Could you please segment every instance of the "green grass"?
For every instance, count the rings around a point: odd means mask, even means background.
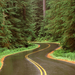
[[[1,60],[4,56],[17,53],[19,52],[28,51],[32,50],[38,47],[38,45],[36,44],[30,44],[32,45],[27,48],[24,47],[20,48],[12,49],[10,50],[8,49],[2,52],[0,52],[0,60]],[[0,62],[0,68],[2,64],[1,61]]]
[[[2,65],[1,61],[0,63],[0,67]]]
[[[65,59],[71,61],[75,61],[75,52],[70,52],[70,50],[64,51],[66,50],[60,49],[53,52],[55,53],[51,54],[50,55],[57,59]]]
[[[30,43],[35,43],[33,42],[38,43],[61,43],[59,41],[53,42],[51,41],[53,40],[47,40],[49,41],[45,40],[41,40],[43,41],[35,41]]]
[[[39,37],[34,40],[38,43],[51,43],[49,42],[55,43],[59,43],[59,41],[54,41],[54,40],[50,38],[51,39],[46,39],[49,37],[46,36],[44,37],[39,38],[41,37]]]

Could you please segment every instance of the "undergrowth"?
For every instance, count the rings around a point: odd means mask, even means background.
[[[39,37],[35,39],[35,42],[40,43],[48,43],[52,42],[56,43],[60,43],[60,41],[55,41],[51,39],[47,39],[46,37],[40,37],[42,38]]]
[[[50,55],[57,59],[64,59],[72,61],[75,61],[75,52],[70,52],[70,50],[66,50],[66,51],[62,49],[58,49],[60,50],[56,50],[53,52],[54,53]]]

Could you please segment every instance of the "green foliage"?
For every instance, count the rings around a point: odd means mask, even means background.
[[[2,64],[0,61],[0,68]]]
[[[59,57],[63,59],[63,58],[66,59],[70,60],[75,61],[75,52],[70,52],[70,50],[64,51],[66,50],[61,49],[59,50],[53,51],[55,52],[51,55],[55,57],[55,58],[59,58]]]
[[[57,49],[56,52],[55,50],[53,54],[58,57],[59,56],[65,55],[63,54],[65,53],[64,50],[60,50],[58,51]]]
[[[36,37],[34,30],[35,29],[36,21],[35,23],[36,15],[37,15],[36,12],[37,5],[35,5],[33,4],[34,0],[33,1],[29,0],[24,0],[26,1],[22,0],[10,0],[12,1],[8,0],[4,0],[0,1],[1,8],[0,6],[0,9],[3,11],[0,11],[0,15],[1,13],[0,18],[0,47],[3,48],[5,47],[9,49],[14,48],[12,49],[17,48],[23,47],[27,47],[30,45],[26,42],[29,41],[34,40]]]
[[[34,27],[34,31],[37,37],[38,37],[39,34],[40,36],[40,31],[43,25],[42,23],[43,21],[42,22],[43,18],[43,4],[42,6],[43,0],[39,0],[37,1],[33,0],[32,5],[34,5],[33,7],[34,11],[32,12],[36,14],[34,15],[33,16],[35,26]]]
[[[75,49],[75,45],[74,47],[75,43],[75,35],[74,37],[75,33],[75,15],[74,17],[75,11],[75,1],[73,0],[47,0],[47,4],[46,17],[45,22],[46,20],[46,24],[44,28],[46,36],[48,36],[47,40],[48,39],[50,39],[56,41],[60,41],[63,48],[64,49],[66,50],[71,49],[69,50],[74,51]]]
[[[0,3],[0,48],[5,48],[5,47],[9,49],[14,48],[27,47],[30,45],[26,42],[29,41],[34,41],[35,39],[39,41],[48,40],[52,40],[53,42],[56,41],[60,41],[62,47],[66,50],[71,49],[69,50],[74,51],[75,49],[75,21],[74,23],[75,19],[75,15],[74,17],[75,11],[75,1],[73,0],[47,0],[46,3],[47,7],[46,5],[46,16],[44,20],[43,17],[43,12],[42,8],[43,8],[42,2],[44,1],[40,0],[37,1],[33,0],[10,0],[12,1],[8,0],[1,0]]]

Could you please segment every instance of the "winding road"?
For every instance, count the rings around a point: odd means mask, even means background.
[[[54,50],[60,46],[58,44],[50,43],[37,43],[41,46],[39,48],[35,49],[32,51],[27,51],[20,53],[14,55],[8,56],[5,58],[3,67],[0,71],[0,75],[75,75],[75,64],[67,63],[69,62],[60,61],[52,59],[50,59],[46,57],[48,53]]]

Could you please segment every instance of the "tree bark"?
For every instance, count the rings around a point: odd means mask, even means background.
[[[46,5],[46,0],[43,0],[43,17],[45,17]]]
[[[26,14],[26,10],[24,4],[23,7],[23,16],[24,20],[26,20],[26,16],[25,18]]]

